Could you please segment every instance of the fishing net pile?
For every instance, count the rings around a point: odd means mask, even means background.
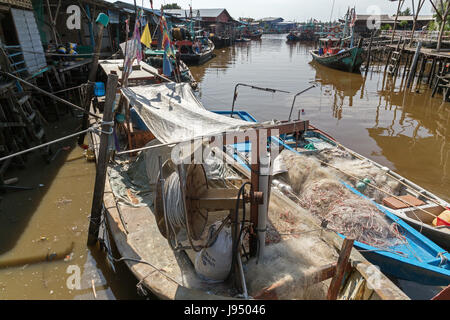
[[[375,166],[371,162],[366,159],[354,159],[347,151],[335,148],[328,148],[320,151],[317,156],[320,160],[340,169],[341,170],[347,173],[351,173],[352,177],[336,170],[335,174],[345,181],[354,185],[359,181],[368,178],[372,184],[384,191],[380,191],[370,186],[369,185],[365,191],[365,195],[373,199],[378,203],[382,203],[383,198],[388,194],[401,195],[402,184],[389,177],[386,173],[387,168],[384,170]]]
[[[390,223],[373,203],[351,192],[340,182],[335,170],[327,167],[322,167],[317,159],[296,154],[285,149],[280,156],[288,169],[287,173],[282,173],[281,178],[292,186],[296,199],[301,206],[308,210],[320,219],[328,221],[328,228],[374,247],[387,248],[398,243],[401,239],[394,224]]]
[[[253,258],[246,266],[246,279],[249,292],[250,295],[255,295],[264,289],[279,281],[283,281],[287,284],[283,288],[283,290],[277,291],[278,299],[283,300],[287,299],[314,300],[318,300],[325,299],[329,285],[330,280],[317,283],[310,272],[321,266],[336,262],[338,256],[335,250],[317,236],[309,235],[305,235],[298,239],[292,239],[267,246],[265,250],[264,259],[258,262]]]

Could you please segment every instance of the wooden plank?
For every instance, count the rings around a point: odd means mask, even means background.
[[[402,209],[414,206],[420,206],[425,204],[426,203],[422,201],[411,195],[404,195],[406,196],[391,197],[383,199],[383,205],[396,210],[398,209]]]
[[[108,159],[108,144],[109,136],[108,131],[112,130],[112,126],[106,123],[113,121],[113,110],[112,110],[116,95],[116,90],[118,82],[118,77],[115,75],[109,75],[106,90],[106,98],[103,117],[102,132],[100,139],[100,145],[96,175],[96,180],[94,188],[93,199],[90,221],[88,239],[88,245],[93,245],[97,242],[98,236],[98,226],[100,225],[103,202],[103,198],[105,183]]]
[[[349,260],[350,255],[353,247],[354,239],[345,238],[342,246],[340,254],[338,259],[335,276],[333,278],[328,291],[327,298],[329,300],[336,300],[340,289]]]

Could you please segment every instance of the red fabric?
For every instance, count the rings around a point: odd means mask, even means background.
[[[445,220],[441,219],[438,217],[437,218],[437,226],[450,226],[450,223],[446,222]]]

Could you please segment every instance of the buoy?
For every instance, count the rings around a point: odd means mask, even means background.
[[[364,178],[364,179],[360,181],[356,184],[356,188],[359,192],[363,193],[366,189],[368,184],[372,183],[371,182],[371,180],[367,178]]]

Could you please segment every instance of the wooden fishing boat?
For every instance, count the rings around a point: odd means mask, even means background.
[[[449,226],[433,227],[430,222],[440,213],[450,206],[448,203],[413,183],[405,178],[341,145],[328,135],[314,127],[310,125],[310,129],[297,139],[291,135],[284,136],[282,140],[275,139],[281,146],[298,154],[319,159],[321,165],[330,166],[339,173],[343,174],[341,182],[344,187],[355,195],[366,200],[375,206],[380,214],[384,215],[390,225],[398,228],[402,241],[394,243],[389,246],[379,247],[355,240],[355,245],[370,262],[380,267],[382,272],[397,278],[416,282],[427,285],[446,286],[450,283],[450,255],[447,251],[450,244],[449,233]],[[377,198],[370,198],[358,191],[354,185],[360,183],[365,177],[355,177],[354,175],[361,166],[368,167],[372,166],[370,173],[380,171],[381,176],[387,176],[386,184],[393,182],[398,183],[396,195],[381,191]],[[236,151],[233,157],[245,165],[246,154],[252,151],[248,144],[234,144]],[[330,164],[330,159],[322,160],[324,154],[336,152],[335,157],[346,159],[346,168],[347,172],[343,171],[339,166]],[[378,191],[379,187],[373,183],[369,183],[369,188]],[[247,113],[246,121],[257,121]],[[392,202],[398,208],[389,207]],[[355,162],[354,168],[351,164],[351,160]],[[443,248],[433,242],[441,244]],[[221,114],[229,114],[227,111]]]
[[[261,30],[257,30],[255,31],[251,31],[245,32],[243,33],[243,37],[246,38],[253,40],[260,40],[263,34]]]
[[[181,55],[181,60],[190,65],[195,65],[202,64],[214,57],[214,51],[215,47],[213,42],[209,39],[205,37],[198,37],[193,41],[188,40],[176,41],[174,46],[176,46]]]
[[[331,68],[343,71],[355,73],[360,73],[360,68],[363,62],[362,55],[363,51],[362,47],[362,41],[357,47],[347,48],[342,48],[337,45],[342,40],[338,39],[324,38],[319,40],[323,44],[327,44],[329,47],[321,47],[317,50],[311,50],[310,52],[314,60],[321,64]]]
[[[148,64],[162,72],[163,64],[164,51],[160,50],[146,49],[144,52],[145,56],[145,60]],[[181,82],[189,82],[194,90],[198,87],[198,84],[191,72],[189,68],[183,61],[179,61],[179,65],[181,76]],[[176,81],[174,73],[169,77],[172,81]],[[173,71],[175,69],[175,63],[172,58]]]
[[[226,47],[232,45],[232,39],[228,36],[220,36],[218,35],[212,34],[210,35],[210,39],[214,44],[215,48],[218,49]]]
[[[173,171],[173,163],[164,160],[170,158],[170,143],[164,148],[159,147],[140,155],[154,158],[134,162],[128,156],[116,155],[115,160],[134,167],[133,171],[144,163],[146,167],[148,179],[147,183],[157,183],[149,188],[157,197],[137,199],[139,192],[131,187],[116,187],[125,179],[111,166],[107,176],[104,195],[105,219],[110,235],[122,257],[116,260],[124,261],[143,286],[161,299],[229,299],[233,298],[278,299],[322,299],[326,297],[344,299],[409,299],[405,294],[355,250],[351,250],[347,241],[320,226],[320,221],[276,189],[272,187],[268,209],[269,227],[266,232],[273,236],[266,239],[266,248],[257,265],[255,256],[244,262],[241,253],[237,254],[236,261],[232,268],[238,269],[230,281],[212,283],[200,278],[196,269],[196,260],[200,256],[193,249],[201,243],[200,239],[188,239],[197,232],[200,224],[203,228],[232,215],[227,212],[242,206],[245,221],[245,206],[236,201],[244,187],[244,181],[255,178],[244,166],[220,149],[214,149],[214,155],[223,155],[229,161],[225,171],[232,174],[226,179],[212,179],[206,172],[211,172],[207,167],[196,165],[177,165],[178,171]],[[247,114],[238,111],[241,121],[206,111],[183,84],[162,84],[164,85],[125,88],[121,90],[121,102],[134,108],[144,126],[154,136],[147,146],[160,142],[174,134],[184,132],[185,139],[196,126],[225,128],[229,124],[246,124]],[[165,223],[168,202],[164,200],[167,180],[178,172],[181,190],[186,198],[185,215],[188,228],[185,233],[178,231],[178,246],[173,250],[170,227]],[[208,215],[199,223],[200,216],[191,214],[199,210]],[[163,158],[156,170],[150,168],[159,157]],[[92,134],[93,145],[98,147],[98,135]],[[171,127],[170,132],[160,129],[167,126]],[[333,254],[322,256],[322,251]],[[185,105],[183,99],[192,99]],[[287,231],[296,228],[298,233]],[[176,94],[175,89],[179,89],[183,92]],[[301,130],[298,122],[294,127]],[[286,211],[290,215],[286,221]]]

